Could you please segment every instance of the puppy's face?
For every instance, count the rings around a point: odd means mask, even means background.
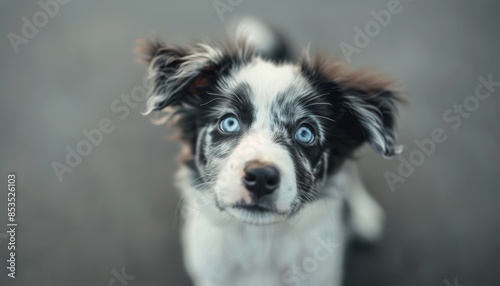
[[[306,204],[322,195],[319,190],[325,180],[354,150],[367,140],[378,151],[389,157],[395,153],[394,136],[395,97],[380,78],[365,74],[348,73],[338,66],[326,66],[321,61],[311,62],[303,59],[299,64],[279,63],[263,60],[244,46],[238,46],[231,50],[224,50],[207,45],[184,49],[175,49],[160,43],[148,43],[142,51],[149,63],[154,85],[148,104],[148,112],[165,109],[181,131],[181,139],[185,144],[187,155],[186,163],[203,179],[200,190],[213,197],[214,205],[219,211],[226,212],[246,223],[260,224],[273,223],[292,217]]]

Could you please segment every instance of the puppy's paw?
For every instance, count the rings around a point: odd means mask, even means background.
[[[375,200],[368,196],[361,196],[354,200],[351,206],[351,213],[350,220],[351,228],[354,238],[362,242],[371,244],[377,242],[382,237],[385,219],[385,215],[383,210]]]

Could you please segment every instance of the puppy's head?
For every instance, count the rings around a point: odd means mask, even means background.
[[[172,122],[180,128],[180,139],[185,145],[185,162],[204,180],[199,192],[205,192],[213,198],[214,205],[219,211],[228,213],[244,222],[260,224],[277,222],[292,217],[306,204],[322,194],[318,191],[328,175],[333,173],[358,147],[367,142],[378,152],[385,156],[392,156],[398,152],[394,130],[397,98],[386,80],[380,75],[357,71],[351,72],[342,64],[319,58],[311,61],[306,55],[297,63],[278,63],[262,59],[243,43],[227,48],[204,44],[182,48],[175,48],[157,41],[144,43],[140,50],[148,64],[153,85],[146,112],[166,111]]]

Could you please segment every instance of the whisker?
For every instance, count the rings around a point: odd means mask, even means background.
[[[328,120],[332,122],[334,122],[336,121],[332,119],[327,117],[318,115],[314,115],[315,117],[322,118],[326,120]]]

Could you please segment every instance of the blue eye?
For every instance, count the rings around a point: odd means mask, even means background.
[[[313,143],[315,136],[314,138],[314,134],[310,127],[304,125],[300,127],[299,127],[296,132],[294,138],[298,141],[305,144],[309,144]]]
[[[240,130],[240,126],[239,122],[236,117],[232,116],[229,116],[225,118],[220,122],[220,128],[223,132],[230,133],[234,133],[239,131]]]

